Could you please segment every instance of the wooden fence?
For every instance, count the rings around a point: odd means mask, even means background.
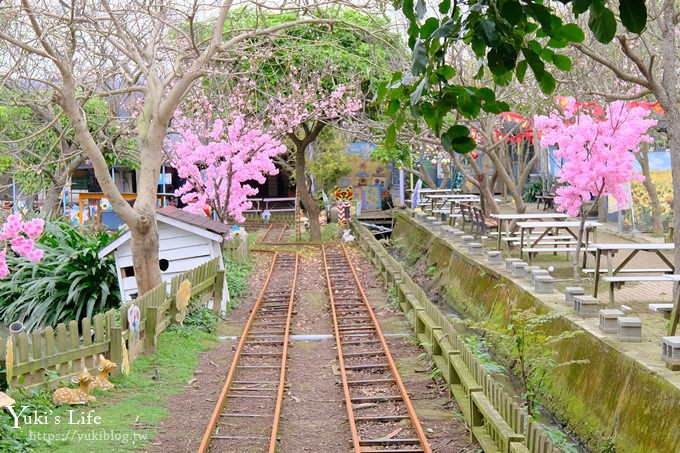
[[[461,325],[443,314],[440,309],[429,300],[424,290],[414,282],[398,261],[388,254],[367,228],[356,222],[351,222],[360,244],[388,284],[394,285],[399,306],[405,314],[421,344],[431,356],[449,386],[450,394],[455,398],[471,428],[472,434],[485,452],[518,453],[552,453],[560,451],[548,437],[544,429],[534,422],[518,402],[504,391],[503,386],[487,373],[467,345],[460,333]]]
[[[218,258],[214,258],[192,270],[174,277],[169,285],[162,283],[139,298],[124,304],[121,308],[81,320],[80,325],[75,321],[29,333],[23,332],[13,337],[13,357],[8,382],[9,388],[42,386],[55,387],[61,381],[76,375],[85,367],[96,371],[98,353],[102,354],[119,365],[111,374],[120,374],[125,351],[131,364],[138,352],[152,353],[155,349],[157,336],[171,324],[182,322],[184,315],[176,308],[175,297],[182,281],[189,280],[191,285],[191,296],[198,299],[201,305],[213,298],[213,310],[219,311],[225,275],[218,267]],[[138,306],[141,320],[137,326],[131,326],[128,319],[129,308],[133,305]],[[7,350],[3,341],[2,351]],[[5,369],[6,363],[0,363]]]

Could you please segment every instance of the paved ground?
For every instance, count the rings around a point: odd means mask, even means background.
[[[568,286],[583,286],[587,295],[593,295],[593,282],[585,277],[578,282],[574,281],[572,261],[563,254],[556,256],[546,254],[535,259],[533,264],[543,267],[553,266],[557,292],[551,295],[540,295],[539,297],[560,313],[569,318],[593,335],[640,362],[652,372],[665,378],[680,389],[680,372],[673,372],[667,369],[661,358],[660,338],[667,335],[669,320],[660,313],[650,310],[649,303],[672,303],[672,282],[653,282],[627,283],[615,292],[615,307],[623,310],[627,315],[641,318],[643,341],[638,343],[620,342],[616,333],[604,333],[600,331],[598,318],[583,318],[576,315],[572,307],[564,303],[564,288]],[[664,238],[644,233],[628,234],[619,234],[617,223],[609,222],[597,231],[597,241],[601,243],[621,243],[642,242],[659,243],[664,242]],[[666,266],[654,253],[640,253],[631,261],[630,266],[637,268],[651,267],[656,268]],[[601,283],[598,298],[604,306],[609,306],[608,287]],[[514,205],[507,204],[501,207],[501,212],[514,213]],[[496,241],[489,239],[485,244],[485,249],[492,250],[496,248]],[[504,250],[504,257],[519,256],[519,252]],[[533,291],[533,286],[518,279],[518,285],[525,285],[527,290]],[[528,212],[537,212],[535,202],[528,207]],[[614,256],[614,265],[620,263],[623,258],[619,255]],[[591,257],[587,267],[595,267]],[[673,262],[673,254],[668,254],[669,259]],[[486,260],[480,259],[485,264]]]

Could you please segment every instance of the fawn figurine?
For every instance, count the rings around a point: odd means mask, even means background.
[[[70,405],[85,404],[96,401],[95,397],[89,395],[90,387],[94,379],[85,367],[82,372],[76,377],[72,377],[72,382],[79,384],[79,387],[75,389],[65,387],[57,389],[54,393],[52,399],[53,404],[58,405],[66,404]]]
[[[98,373],[92,385],[92,388],[98,388],[104,390],[108,390],[115,387],[115,385],[109,381],[109,375],[112,369],[117,367],[117,364],[107,359],[100,353],[99,358]]]

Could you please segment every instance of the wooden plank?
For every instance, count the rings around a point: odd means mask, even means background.
[[[28,362],[29,358],[29,354],[28,337],[27,333],[25,331],[20,333],[17,337],[16,345],[15,358],[18,358],[17,363],[24,363]]]
[[[32,360],[39,360],[42,356],[42,349],[43,343],[42,338],[41,331],[34,331],[31,333],[32,341]]]
[[[155,352],[156,339],[157,333],[156,334],[157,321],[158,309],[155,307],[147,307],[146,313],[144,341],[144,350],[146,354],[151,354]]]
[[[79,333],[78,322],[73,320],[68,323],[69,340],[68,349],[70,351],[78,351],[80,345],[79,338],[80,337]],[[73,372],[77,371],[82,369],[82,360],[73,360],[81,358],[79,354],[69,361],[69,370]]]
[[[100,313],[93,317],[94,325],[94,342],[99,343],[103,342],[106,338],[104,327],[104,315]]]
[[[110,355],[109,360],[120,365],[111,371],[111,375],[115,377],[120,375],[123,361],[122,344],[122,330],[119,326],[115,326],[110,329]]]
[[[62,377],[71,374],[77,374],[80,370],[76,369],[71,372],[65,371],[60,371],[56,368],[60,363],[62,366],[67,362],[77,360],[85,356],[108,352],[109,348],[109,341],[102,343],[95,343],[90,346],[71,351],[66,351],[62,353],[57,353],[50,356],[46,355],[37,361],[32,361],[22,364],[17,367],[22,373],[29,373],[43,369],[49,369],[54,366],[57,373]]]
[[[68,349],[68,345],[66,325],[62,323],[57,325],[56,334],[56,344],[58,353],[65,353]],[[67,364],[65,360],[56,363],[55,371],[61,376],[69,372]]]
[[[88,347],[92,345],[92,333],[91,322],[90,318],[82,318],[81,324],[82,340],[82,344],[83,348]],[[83,361],[84,366],[90,369],[96,369],[97,360],[94,355],[84,355]]]
[[[54,355],[54,329],[51,327],[47,327],[43,332],[43,336],[45,339],[45,357],[50,357]],[[50,370],[48,366],[44,368],[48,371],[59,371],[56,369]]]

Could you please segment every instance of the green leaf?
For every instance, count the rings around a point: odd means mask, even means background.
[[[523,61],[518,62],[516,66],[516,73],[517,79],[520,83],[524,83],[524,80],[525,76],[528,66],[528,64],[526,60],[521,60]]]
[[[552,62],[553,57],[554,53],[551,49],[547,48],[543,48],[539,54],[542,60],[546,61],[547,62]]]
[[[556,86],[556,82],[553,76],[549,72],[545,71],[539,76],[537,74],[537,79],[542,92],[546,94],[550,94],[554,91]]]
[[[471,151],[476,148],[476,142],[469,137],[470,130],[466,127],[461,125],[453,125],[441,136],[441,142],[445,149],[463,154]]]
[[[449,19],[442,24],[434,31],[430,37],[433,39],[445,38],[450,36],[455,28],[456,23],[453,19]]]
[[[552,15],[549,9],[542,5],[535,3],[529,3],[524,5],[523,10],[530,16],[535,19],[548,34],[550,34],[552,25]]]
[[[522,19],[524,15],[522,8],[520,3],[516,1],[509,1],[502,5],[501,10],[501,16],[512,26],[517,25]]]
[[[485,87],[483,87],[476,90],[476,95],[486,102],[495,102],[495,94],[492,89]]]
[[[501,86],[508,86],[512,81],[513,76],[513,72],[512,71],[508,71],[508,72],[501,74],[492,74],[492,77],[495,84]]]
[[[560,36],[572,42],[580,43],[585,39],[585,35],[582,29],[576,24],[572,23],[568,23],[561,27],[558,33]]]
[[[639,34],[645,27],[647,19],[647,12],[644,0],[619,0],[619,6],[620,18],[622,23],[629,32]]]
[[[558,48],[563,48],[567,47],[568,43],[567,39],[559,38],[558,38],[554,36],[550,38],[546,44],[547,47]]]
[[[529,48],[523,48],[522,52],[527,62],[531,68],[533,72],[538,79],[541,74],[545,72],[545,67],[539,56],[536,52]]]
[[[416,13],[419,20],[423,20],[422,19],[425,15],[427,11],[427,6],[425,0],[418,0],[416,4]]]
[[[428,64],[429,59],[427,51],[425,44],[422,40],[417,40],[413,49],[413,60],[411,72],[415,76],[419,76],[424,73],[426,68]]]
[[[483,39],[475,39],[471,42],[471,46],[474,52],[477,57],[484,57],[485,55],[486,45]]]
[[[420,37],[423,39],[428,39],[439,27],[439,21],[435,18],[428,18],[422,26],[420,30]]]
[[[487,46],[492,47],[498,44],[500,38],[498,34],[495,29],[497,24],[487,19],[481,19],[477,24],[475,28],[475,32],[477,36],[483,40]]]
[[[435,72],[435,73],[441,81],[447,81],[455,76],[456,72],[454,68],[448,65],[442,65],[442,66],[438,68]]]
[[[394,148],[396,144],[396,129],[395,124],[391,123],[386,129],[385,138],[385,147],[390,148]]]
[[[559,69],[563,71],[570,71],[572,67],[572,62],[568,56],[557,54],[552,55],[552,61],[555,66]]]
[[[597,12],[591,6],[590,16],[588,22],[589,27],[598,41],[605,44],[611,42],[616,32],[617,23],[614,15],[612,11],[605,7],[601,11]]]
[[[394,99],[391,99],[386,110],[386,114],[389,116],[393,116],[394,114],[398,112],[401,106],[400,104],[400,100],[396,98],[392,98]]]
[[[572,10],[573,12],[576,16],[577,17],[588,10],[592,2],[592,0],[574,0],[572,3]]]
[[[451,6],[451,1],[449,0],[444,0],[440,2],[439,7],[439,12],[442,14],[447,14]]]
[[[422,94],[423,90],[427,88],[427,77],[423,77],[421,81],[416,88],[412,94],[410,100],[410,104],[413,108],[418,102]]]
[[[517,51],[514,47],[507,43],[503,43],[498,46],[491,49],[488,54],[487,57],[489,68],[493,74],[500,75],[512,70],[515,66],[517,57],[518,56]]]
[[[378,84],[376,91],[376,100],[380,100],[384,99],[387,93],[387,82],[383,81]]]
[[[402,10],[405,16],[408,20],[413,22],[415,19],[413,0],[403,0]]]

